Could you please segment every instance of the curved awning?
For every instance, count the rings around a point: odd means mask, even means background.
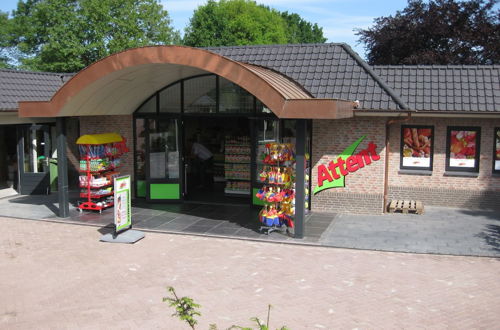
[[[315,99],[298,84],[282,74],[266,68],[234,61],[230,59],[203,49],[180,46],[151,46],[127,50],[107,57],[93,64],[79,72],[56,92],[50,101],[19,102],[19,117],[50,117],[104,115],[123,115],[133,113],[144,100],[158,90],[169,84],[181,79],[204,73],[216,74],[240,86],[255,96],[280,118],[320,118],[331,119],[352,117],[353,109],[353,102],[333,99]]]

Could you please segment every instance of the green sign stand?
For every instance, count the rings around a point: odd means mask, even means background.
[[[131,183],[130,176],[128,175],[126,176],[122,176],[114,179],[114,213],[115,235],[120,232],[130,229],[132,227],[131,210]]]
[[[115,229],[113,234],[106,234],[101,237],[101,241],[117,243],[133,243],[145,237],[144,233],[136,230],[131,230],[132,226],[131,201],[131,180],[130,175],[114,178],[114,221]]]

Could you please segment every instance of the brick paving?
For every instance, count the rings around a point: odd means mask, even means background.
[[[173,312],[161,300],[166,293],[165,286],[174,286],[179,294],[192,297],[202,305],[198,329],[208,329],[209,323],[217,323],[222,330],[234,324],[249,326],[251,316],[265,317],[268,304],[272,304],[271,324],[273,329],[285,324],[291,329],[446,329],[495,329],[500,323],[500,258],[429,255],[354,250],[147,232],[146,238],[133,245],[103,243],[97,242],[104,230],[96,227],[37,221],[0,218],[0,277],[0,329],[189,329],[186,325],[169,315]]]

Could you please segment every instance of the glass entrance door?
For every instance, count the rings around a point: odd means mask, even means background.
[[[148,201],[177,201],[181,199],[181,186],[182,170],[181,166],[182,162],[180,158],[179,131],[178,119],[174,118],[163,118],[159,119],[148,119],[146,144],[147,150],[146,154],[148,158],[145,163],[146,167],[146,197]]]
[[[18,130],[18,157],[20,184],[20,194],[26,195],[31,194],[50,194],[49,160],[51,148],[49,126],[45,125],[33,125],[29,126],[21,126]]]

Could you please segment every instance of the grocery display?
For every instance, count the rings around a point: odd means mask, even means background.
[[[256,194],[256,197],[264,202],[265,204],[259,214],[259,220],[262,225],[260,230],[268,234],[274,231],[286,229],[294,227],[295,203],[295,157],[293,144],[287,143],[267,143],[265,147],[264,151],[261,155],[263,165],[259,175],[259,181],[264,184]]]
[[[250,195],[251,186],[250,169],[251,154],[250,139],[249,137],[235,137],[227,136],[225,139],[225,144],[224,172],[226,181],[226,185],[224,190],[225,194],[232,195]]]
[[[121,155],[128,151],[125,139],[118,134],[110,133],[106,134],[86,135],[81,137],[76,141],[79,146],[80,158],[79,175],[80,197],[84,200],[78,204],[79,210],[96,210],[100,212],[104,209],[113,206],[113,179],[121,174],[117,169],[121,166]]]

